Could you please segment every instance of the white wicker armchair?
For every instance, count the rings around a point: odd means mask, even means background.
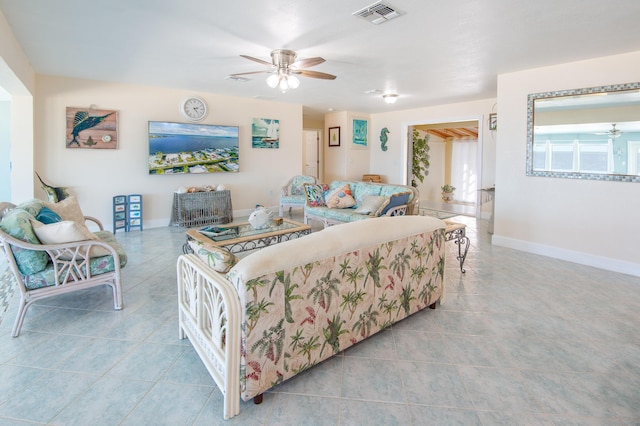
[[[8,266],[21,294],[18,311],[12,332],[12,337],[18,337],[27,311],[33,303],[45,298],[107,284],[113,289],[114,309],[119,310],[123,308],[123,298],[121,286],[121,268],[126,265],[127,257],[122,247],[111,232],[105,231],[100,221],[91,217],[84,217],[96,224],[101,229],[93,234],[96,238],[57,244],[39,244],[37,238],[23,241],[24,236],[7,229],[2,220],[17,206],[8,203],[0,203],[0,247],[6,258]],[[21,226],[28,228],[30,220],[21,220]],[[28,260],[26,256],[36,261]]]

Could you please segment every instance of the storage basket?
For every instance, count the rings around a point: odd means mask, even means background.
[[[223,224],[230,223],[233,219],[231,198],[229,189],[220,191],[185,193],[174,193],[174,199],[172,217],[171,223],[178,226],[191,227],[213,224]]]

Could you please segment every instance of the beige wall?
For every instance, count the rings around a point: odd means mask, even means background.
[[[330,113],[325,116],[325,126],[324,131],[327,136],[331,127],[340,127],[340,146],[335,146],[329,147],[327,142],[325,142],[326,147],[325,151],[325,177],[324,181],[328,183],[334,180],[360,180],[363,174],[373,173],[370,165],[371,153],[375,146],[375,142],[371,128],[371,117],[367,114],[352,112],[342,112]],[[353,124],[353,119],[368,120],[368,148],[357,147],[352,144]]]
[[[482,151],[482,186],[486,187],[494,185],[495,155],[495,137],[494,132],[488,130],[488,116],[495,104],[495,99],[482,100],[391,112],[371,115],[370,129],[371,151],[371,160],[370,164],[371,172],[383,175],[386,183],[407,183],[407,157],[408,127],[412,125],[477,120],[479,124],[479,135],[478,139],[479,147]],[[381,130],[385,127],[389,130],[387,146],[388,151],[382,151],[379,137]]]
[[[499,120],[497,146],[495,235],[492,243],[531,252],[640,276],[640,253],[636,236],[640,235],[640,222],[637,217],[640,210],[640,184],[634,183],[531,177],[525,176],[527,124],[527,95],[532,93],[588,87],[640,81],[640,51],[626,54],[500,75],[498,79],[498,114]]]
[[[34,180],[33,167],[34,155],[32,142],[33,138],[33,94],[35,86],[35,74],[26,56],[14,36],[4,16],[0,10],[0,83],[5,91],[9,93],[11,100],[9,123],[10,123],[10,158],[2,158],[2,169],[11,169],[11,181],[10,185],[11,201],[16,202],[33,197],[33,186]]]
[[[224,184],[231,191],[233,208],[237,215],[250,213],[257,203],[274,208],[278,203],[279,189],[291,175],[300,174],[302,157],[302,106],[296,105],[161,88],[82,80],[38,75],[37,80],[35,143],[35,169],[54,186],[68,186],[79,199],[84,212],[97,217],[111,228],[112,215],[111,210],[112,197],[116,195],[138,193],[143,195],[144,223],[146,227],[166,226],[169,222],[174,191],[180,187]],[[199,95],[207,101],[210,111],[203,123],[239,126],[240,144],[240,172],[185,175],[149,175],[147,167],[148,151],[148,121],[185,121],[178,111],[180,101],[190,95]],[[118,110],[118,150],[66,149],[65,144],[65,107],[91,107]],[[280,119],[280,149],[255,149],[251,147],[251,120],[255,117]],[[35,194],[40,198],[46,197],[39,188]]]

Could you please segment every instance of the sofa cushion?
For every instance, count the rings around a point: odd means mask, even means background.
[[[386,214],[392,208],[407,204],[411,195],[411,192],[405,192],[397,194],[391,195],[389,199],[389,203],[384,208],[380,214],[381,216]]]
[[[366,182],[359,182],[352,185],[352,189],[358,208],[361,205],[365,197],[371,195],[377,196],[380,195],[382,185],[374,184]]]
[[[238,262],[238,258],[233,254],[226,250],[216,246],[195,240],[189,240],[188,243],[194,253],[210,267],[216,271],[222,273],[226,273]]]
[[[28,211],[21,208],[16,208],[5,214],[0,224],[0,228],[9,235],[19,240],[32,244],[41,244],[34,232],[30,221],[36,218]],[[12,249],[20,274],[27,275],[41,271],[46,267],[48,260],[47,254],[43,251],[29,250],[14,246]]]
[[[50,224],[55,223],[61,221],[61,217],[56,213],[52,210],[45,206],[44,206],[36,216],[36,220],[44,224]]]
[[[324,192],[328,190],[328,185],[324,184],[304,184],[305,192],[307,199],[307,204],[313,207],[322,206],[326,206],[324,198]]]
[[[336,208],[341,209],[353,207],[356,203],[352,195],[350,185],[348,184],[341,185],[343,186],[328,191],[325,196],[325,203],[327,207],[332,208]]]
[[[357,213],[366,215],[379,216],[382,210],[386,207],[390,200],[389,197],[381,196],[369,195],[365,196],[361,204],[355,211]]]

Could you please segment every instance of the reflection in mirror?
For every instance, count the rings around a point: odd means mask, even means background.
[[[528,100],[527,163],[526,175],[568,178],[640,182],[640,83],[625,84],[561,91],[530,94]]]

